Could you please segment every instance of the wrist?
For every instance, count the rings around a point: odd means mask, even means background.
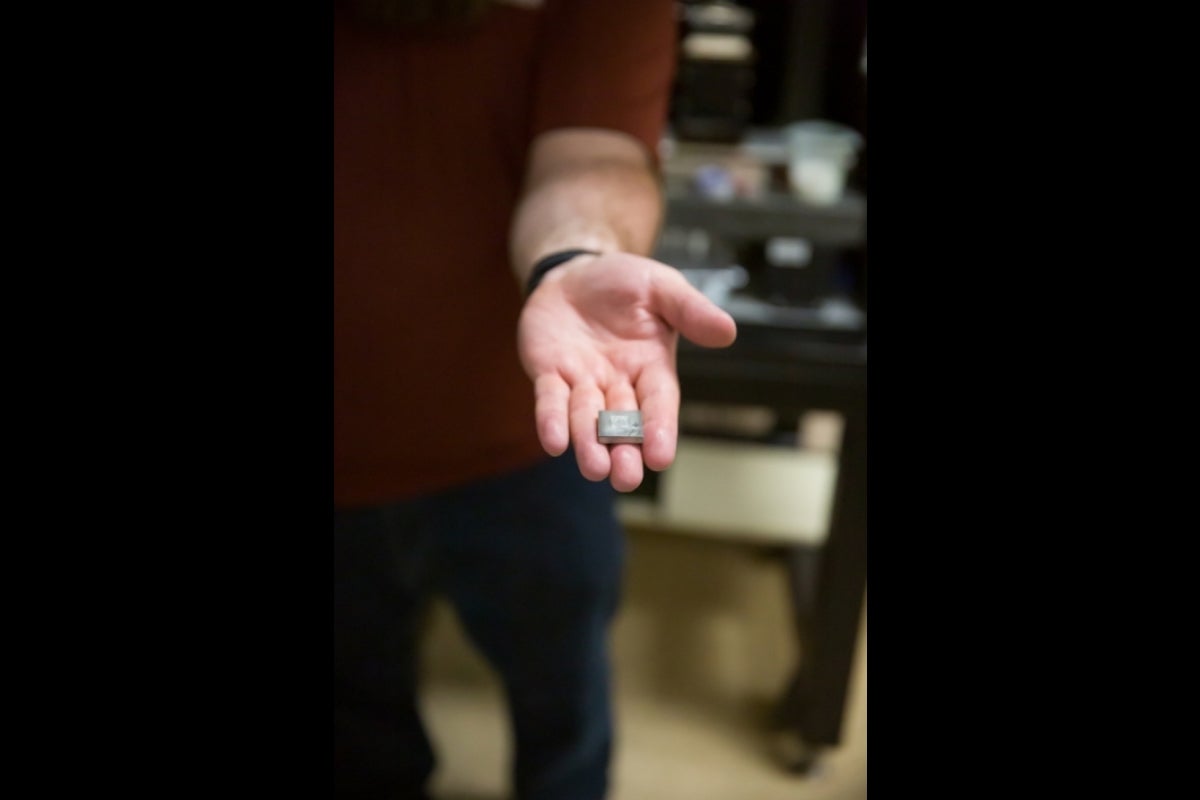
[[[550,271],[580,256],[587,255],[600,255],[600,251],[582,248],[571,248],[548,254],[539,259],[533,266],[526,281],[525,292],[525,298],[529,297]]]

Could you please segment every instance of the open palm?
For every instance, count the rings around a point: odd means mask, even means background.
[[[676,348],[679,334],[701,346],[722,347],[732,344],[737,332],[733,319],[687,282],[679,271],[651,259],[623,253],[578,257],[551,271],[527,301],[518,325],[518,345],[523,367],[534,383],[537,433],[547,453],[558,456],[573,445],[581,473],[593,482],[609,478],[618,491],[630,491],[642,483],[644,465],[657,471],[667,468],[675,458],[680,397],[676,368]],[[600,410],[642,410],[644,443],[607,445],[597,441],[596,420]]]

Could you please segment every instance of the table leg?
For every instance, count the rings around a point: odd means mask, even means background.
[[[846,414],[829,534],[821,548],[793,548],[788,555],[788,567],[794,612],[795,632],[799,641],[800,663],[779,706],[780,723],[793,740],[782,755],[792,770],[804,772],[810,769],[822,748],[839,744],[866,586],[867,548],[867,464],[865,412]]]

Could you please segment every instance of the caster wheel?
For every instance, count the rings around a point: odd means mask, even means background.
[[[811,776],[818,772],[821,753],[821,749],[810,745],[797,735],[792,733],[782,733],[777,735],[774,744],[774,756],[783,769],[792,774],[804,776]]]

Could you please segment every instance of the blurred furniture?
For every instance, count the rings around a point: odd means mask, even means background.
[[[739,339],[728,349],[708,350],[680,341],[678,366],[683,402],[767,407],[782,420],[796,420],[809,411],[834,411],[842,418],[841,442],[836,447],[837,469],[826,534],[818,547],[786,542],[780,549],[787,565],[800,658],[778,708],[778,722],[795,737],[796,747],[786,757],[786,767],[799,772],[810,770],[823,749],[839,743],[865,594],[867,557],[867,338],[865,297],[847,315],[825,315],[818,302],[788,307],[736,292],[715,298],[739,321]],[[678,171],[672,181],[669,173],[666,233],[658,257],[693,275],[722,268],[749,244],[778,237],[804,240],[816,248],[866,251],[866,199],[852,190],[834,206],[810,206],[762,180],[753,195],[718,198],[699,196]],[[703,245],[692,247],[698,231]]]
[[[778,704],[778,719],[795,737],[799,747],[786,757],[786,766],[802,773],[812,767],[822,749],[839,743],[866,590],[867,528],[867,432],[866,151],[861,156],[844,198],[824,208],[799,202],[780,181],[786,159],[778,128],[799,120],[828,119],[866,133],[866,0],[736,0],[754,22],[735,31],[750,39],[753,75],[749,114],[739,140],[722,149],[710,130],[695,130],[696,103],[676,101],[673,118],[677,134],[691,142],[668,140],[663,159],[669,210],[659,258],[697,276],[697,283],[739,321],[739,340],[728,350],[707,351],[681,342],[677,361],[683,402],[769,407],[785,425],[808,411],[834,411],[843,418],[835,481],[824,539],[817,545],[780,540],[789,575],[799,658],[790,684]],[[681,62],[682,90],[698,65],[713,72],[712,48],[691,48],[695,63]],[[745,59],[725,63],[727,97],[745,89],[733,79],[747,71]],[[687,9],[726,4],[715,0],[682,0]]]
[[[824,748],[839,744],[850,675],[865,593],[867,558],[867,443],[866,346],[823,341],[811,334],[742,326],[738,341],[729,350],[707,351],[682,343],[677,362],[683,398],[716,403],[765,405],[788,417],[812,409],[837,411],[844,420],[837,460],[838,466],[827,535],[819,547],[796,545],[785,548],[800,657],[793,679],[779,705],[779,720],[797,736],[799,749],[787,756],[791,770],[808,771]]]

